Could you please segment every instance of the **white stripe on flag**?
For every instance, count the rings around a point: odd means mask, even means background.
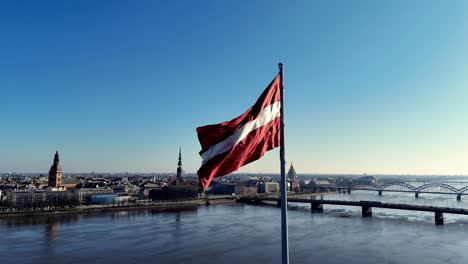
[[[248,122],[241,127],[234,133],[223,141],[216,144],[212,146],[200,156],[203,158],[202,164],[204,164],[215,156],[223,153],[231,149],[238,143],[242,141],[250,132],[267,124],[272,121],[277,117],[280,116],[280,102],[276,102],[272,104],[262,109],[262,110],[255,120]]]

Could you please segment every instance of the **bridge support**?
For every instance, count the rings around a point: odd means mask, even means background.
[[[443,212],[437,211],[435,213],[435,224],[438,225],[443,225],[444,223]]]
[[[382,190],[379,190],[378,193],[379,196],[382,196]]]
[[[351,194],[351,188],[348,188],[347,190],[348,194]]]
[[[362,206],[362,217],[371,217],[372,215],[372,207],[366,206]]]
[[[461,194],[457,194],[457,199],[456,197],[457,201],[461,201]]]
[[[319,213],[323,212],[323,204],[315,202],[312,202],[311,205],[311,212],[319,212]]]
[[[415,192],[415,198],[419,198],[419,193],[417,192]]]

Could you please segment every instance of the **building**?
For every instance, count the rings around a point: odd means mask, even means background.
[[[295,192],[299,192],[300,188],[299,180],[289,180],[287,181],[288,191]]]
[[[81,188],[74,192],[75,196],[75,198],[79,204],[83,204],[89,202],[92,195],[112,194],[114,193],[113,188],[109,188],[105,187],[107,188]]]
[[[5,202],[8,206],[16,208],[34,208],[39,207],[54,206],[58,207],[76,205],[77,201],[71,191],[63,191],[41,190],[16,190],[12,191],[8,191],[6,195],[6,200]]]
[[[45,190],[15,190],[7,192],[6,197],[6,203],[9,207],[20,208],[43,207],[45,206]]]
[[[143,184],[142,185],[143,190],[143,194],[146,198],[147,197],[149,196],[149,192],[154,189],[158,189],[162,187],[160,186],[162,185],[150,182],[148,182]]]
[[[153,189],[149,191],[149,197],[153,200],[194,200],[198,198],[198,186],[194,184],[193,185],[188,183],[184,183],[182,184],[173,184],[166,186],[164,186],[158,189]]]
[[[242,195],[255,194],[256,192],[256,187],[255,185],[252,187],[240,182],[235,183],[231,183],[217,182],[213,181],[213,183],[212,183],[207,191],[208,194],[213,195],[231,195],[233,194],[238,195]]]
[[[278,193],[279,191],[279,183],[275,182],[259,182],[257,186],[257,192],[260,193]]]
[[[376,183],[377,181],[375,177],[371,176],[366,176],[362,177],[357,180],[358,184],[367,185],[377,184]]]
[[[323,179],[312,179],[307,185],[301,186],[304,188],[302,189],[307,189],[312,191],[315,192],[319,192],[328,190],[331,188],[337,187],[336,186],[336,185],[331,183],[327,180]]]
[[[128,195],[110,194],[99,194],[97,195],[91,195],[89,199],[89,203],[92,204],[99,204],[103,205],[106,204],[121,203],[130,202],[132,197]]]
[[[53,165],[51,167],[49,172],[48,185],[50,187],[54,187],[56,188],[61,186],[62,182],[62,169],[60,164],[59,163],[59,158],[58,149],[55,154],[54,161]]]
[[[72,191],[45,191],[45,205],[50,206],[65,206],[76,205],[77,201]]]
[[[291,180],[297,180],[297,175],[292,163],[291,164],[290,168],[287,174],[288,179]]]
[[[208,194],[213,195],[230,195],[236,192],[236,184],[232,183],[214,182],[213,182],[207,191]]]

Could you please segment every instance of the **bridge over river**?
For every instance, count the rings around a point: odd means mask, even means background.
[[[413,205],[394,203],[384,203],[377,201],[360,201],[338,200],[334,200],[316,199],[316,196],[307,195],[293,195],[288,197],[288,202],[303,203],[311,204],[311,212],[323,212],[323,205],[333,205],[356,206],[362,207],[362,217],[368,217],[372,216],[372,208],[380,208],[391,209],[406,210],[430,212],[434,212],[435,225],[442,225],[444,222],[443,213],[455,214],[468,215],[468,209],[460,208],[439,207],[419,205]],[[272,201],[280,205],[280,197],[276,196],[258,195],[256,196],[248,196],[240,197],[237,201],[248,203],[259,204],[265,201]]]
[[[399,192],[414,193],[416,198],[418,198],[420,194],[428,193],[429,194],[451,194],[456,195],[458,201],[460,201],[463,195],[468,195],[468,182],[396,182],[379,185],[377,184],[353,184],[347,187],[336,187],[337,191],[351,193],[352,190],[370,191],[374,191],[381,195],[385,192]]]

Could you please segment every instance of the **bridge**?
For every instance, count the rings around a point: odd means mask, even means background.
[[[425,183],[419,186],[415,186],[409,183],[405,182],[395,182],[381,185],[373,184],[366,185],[362,184],[354,184],[348,187],[337,187],[336,189],[341,192],[346,192],[351,193],[352,190],[375,191],[381,196],[384,192],[401,192],[414,193],[416,198],[418,198],[420,194],[428,193],[429,194],[451,194],[456,195],[457,201],[461,201],[462,195],[468,195],[468,182],[463,183],[467,185],[460,188],[455,187],[447,183],[441,183],[435,182]]]
[[[376,201],[357,201],[335,200],[330,200],[318,199],[314,196],[306,197],[303,194],[298,196],[294,196],[288,197],[288,202],[303,203],[311,204],[311,212],[323,212],[323,204],[333,205],[356,206],[362,207],[362,217],[368,217],[372,216],[372,208],[382,208],[389,209],[408,210],[415,211],[434,212],[435,225],[444,225],[443,213],[468,215],[468,209],[458,208],[438,207],[418,205],[414,205],[391,203],[384,203]],[[256,204],[260,204],[264,201],[271,201],[276,202],[278,207],[280,204],[280,197],[276,196],[260,196],[248,196],[240,197],[237,201],[242,202]]]

